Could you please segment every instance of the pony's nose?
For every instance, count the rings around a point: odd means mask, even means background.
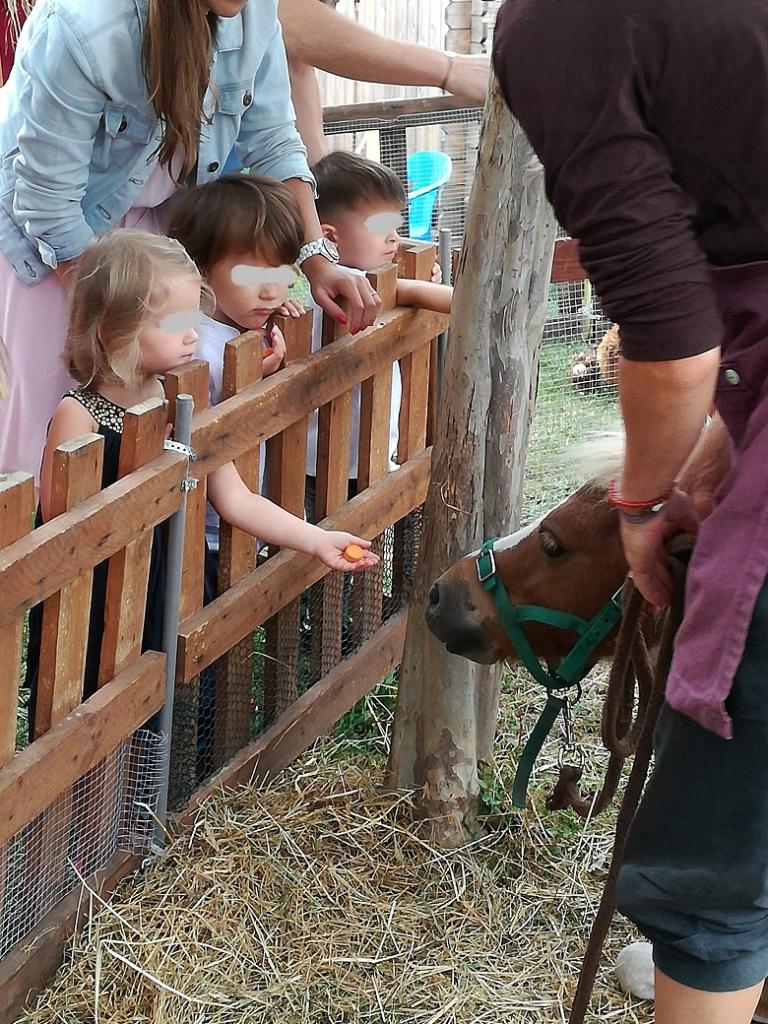
[[[429,608],[437,610],[440,603],[440,586],[439,581],[434,583],[430,589],[428,596]]]

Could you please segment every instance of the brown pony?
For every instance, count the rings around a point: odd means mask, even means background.
[[[495,543],[496,569],[513,605],[537,605],[575,614],[589,620],[612,596],[624,580],[627,569],[620,542],[618,514],[607,501],[607,484],[620,468],[622,456],[618,442],[609,440],[601,453],[594,452],[597,475],[540,520]],[[484,664],[517,658],[490,597],[477,577],[477,551],[459,560],[435,582],[429,592],[426,619],[431,630],[451,652]],[[650,944],[634,943],[621,952],[616,968],[622,988],[641,999],[653,999],[654,972]],[[535,653],[551,668],[556,667],[576,640],[576,635],[550,626],[527,623],[523,628]],[[768,982],[755,1012],[755,1021],[768,1021]],[[594,660],[611,655],[615,630],[596,651]]]
[[[600,610],[623,583],[627,569],[621,545],[617,511],[607,502],[607,482],[614,473],[601,473],[534,524],[496,542],[494,550],[497,573],[513,605],[536,605],[573,614],[588,620]],[[501,624],[493,602],[479,580],[475,552],[459,560],[434,583],[429,591],[426,618],[430,630],[454,653],[486,665],[517,656]],[[535,653],[550,667],[555,668],[577,640],[575,633],[536,623],[527,623],[523,629]],[[596,649],[594,660],[611,655],[614,633]],[[621,462],[617,452],[611,460],[614,468]]]

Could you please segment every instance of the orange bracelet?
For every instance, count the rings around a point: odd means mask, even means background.
[[[660,505],[667,501],[671,493],[671,490],[662,495],[650,500],[640,501],[630,501],[621,498],[617,492],[615,480],[612,480],[608,489],[608,499],[611,505],[622,511],[633,512],[639,513],[656,511]]]

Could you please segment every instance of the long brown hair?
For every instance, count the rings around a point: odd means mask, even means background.
[[[176,183],[184,182],[197,161],[200,125],[204,95],[209,82],[212,39],[215,33],[216,19],[206,8],[202,0],[149,0],[148,17],[144,35],[143,68],[151,100],[157,115],[163,122],[163,134],[158,153],[160,164],[169,168],[176,153],[182,154],[182,162]]]

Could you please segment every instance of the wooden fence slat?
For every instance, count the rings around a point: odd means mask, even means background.
[[[264,667],[263,720],[267,722],[279,715],[296,699],[298,692],[301,603],[298,597],[286,604],[267,625],[266,649],[267,657]],[[304,509],[308,417],[304,417],[268,442],[268,460],[267,485],[270,498],[286,510],[303,519]],[[312,341],[312,311],[299,318],[275,318],[286,339],[286,361],[288,365],[309,355]]]
[[[360,432],[358,452],[358,494],[385,476],[389,472],[390,451],[392,388],[392,369],[370,378],[361,385],[360,409]],[[384,564],[382,560],[378,565],[352,578],[352,606],[355,611],[353,624],[355,645],[366,639],[381,625],[384,569]],[[372,550],[382,559],[384,553],[381,538],[376,536],[373,540]]]
[[[21,616],[0,629],[0,768],[14,757],[19,716],[19,679],[24,618]],[[34,488],[33,479],[29,474],[15,473],[0,477],[0,548],[12,543],[30,532],[33,524],[34,506]],[[6,915],[14,913],[13,903],[6,907],[6,886],[9,858],[9,846],[0,843],[0,919],[5,919]]]
[[[255,444],[274,436],[340,394],[390,366],[392,362],[423,346],[425,337],[433,337],[448,327],[448,316],[422,310],[397,308],[383,314],[374,326],[359,334],[338,339],[332,349],[328,347],[283,369],[277,377],[247,388],[237,396],[221,403],[196,417],[193,427],[193,445],[197,458],[190,469],[198,480],[248,450]]]
[[[376,290],[381,301],[379,316],[390,312],[397,307],[397,295],[398,265],[390,264],[367,274],[369,282]]]
[[[23,626],[23,614],[0,629],[0,767],[12,758],[15,750],[18,715],[19,681]],[[22,472],[0,476],[0,549],[20,539],[32,530],[34,512],[34,486],[32,477]]]
[[[398,277],[409,279],[430,281],[437,254],[436,246],[430,242],[424,242],[408,239],[402,239],[398,249]]]
[[[225,654],[216,665],[213,749],[213,766],[220,766],[248,742],[250,735],[250,710],[253,643],[249,634]],[[225,345],[221,398],[225,400],[262,379],[263,331],[248,331]],[[219,544],[218,588],[221,594],[255,567],[257,550],[255,537],[222,521],[220,525]],[[259,492],[260,451],[257,445],[235,460],[235,465],[245,484],[254,492]]]
[[[580,262],[579,255],[579,244],[577,239],[558,239],[555,243],[552,269],[550,279],[551,284],[576,282],[585,280],[589,277]]]
[[[87,649],[93,573],[91,569],[79,574],[44,602],[34,733],[36,740],[82,702],[84,673]],[[57,447],[53,457],[49,519],[67,512],[100,490],[102,475],[104,440],[101,435],[92,433]]]
[[[26,537],[0,550],[0,627],[12,622],[33,606],[59,590],[76,576],[89,570],[130,542],[143,531],[166,519],[179,508],[183,499],[180,484],[186,474],[187,459],[170,450],[127,479],[116,483],[83,502],[74,510],[51,520]]]
[[[146,600],[154,528],[150,528],[112,557],[109,563],[105,609],[105,624],[100,658],[99,681],[100,686],[111,680],[140,655],[144,624]],[[152,399],[127,411],[124,415],[118,471],[119,480],[162,454],[165,437],[166,405],[161,399]]]
[[[262,357],[263,331],[250,331],[228,342],[225,347],[221,399],[225,400],[262,379]],[[219,581],[222,589],[227,589],[256,564],[256,543],[252,535],[221,522],[220,530]],[[254,492],[258,492],[260,458],[259,445],[235,459],[235,465],[245,484]]]
[[[251,572],[209,606],[180,624],[177,672],[177,680],[190,679],[260,624],[330,571],[317,560],[308,555],[284,551],[264,565]],[[350,502],[322,523],[325,528],[375,535],[424,502],[429,480],[431,450],[426,450],[396,472],[388,475]]]
[[[402,401],[399,425],[398,462],[402,464],[415,453],[423,449],[426,445],[428,411],[430,384],[430,343],[400,361],[402,384]]]
[[[36,741],[82,703],[90,618],[93,571],[89,570],[73,579],[43,603],[41,637],[33,734]],[[67,860],[73,823],[74,793],[68,790],[61,795],[60,802],[46,809],[34,823],[28,834],[24,855],[24,877],[36,880],[36,885],[24,891],[15,913],[25,915],[30,922],[36,922],[40,914],[41,901],[48,886],[55,890],[66,882],[69,871]],[[99,434],[91,433],[61,445],[53,453],[49,518],[63,514],[98,492],[101,486],[105,439]]]
[[[353,394],[351,390],[340,394],[318,410],[317,450],[314,521],[322,520],[345,504],[348,499],[350,482],[349,475]],[[345,611],[345,580],[343,574],[327,575],[315,588],[310,596],[310,683],[319,679],[341,660]],[[326,315],[323,320],[323,346],[329,345],[347,331]]]

